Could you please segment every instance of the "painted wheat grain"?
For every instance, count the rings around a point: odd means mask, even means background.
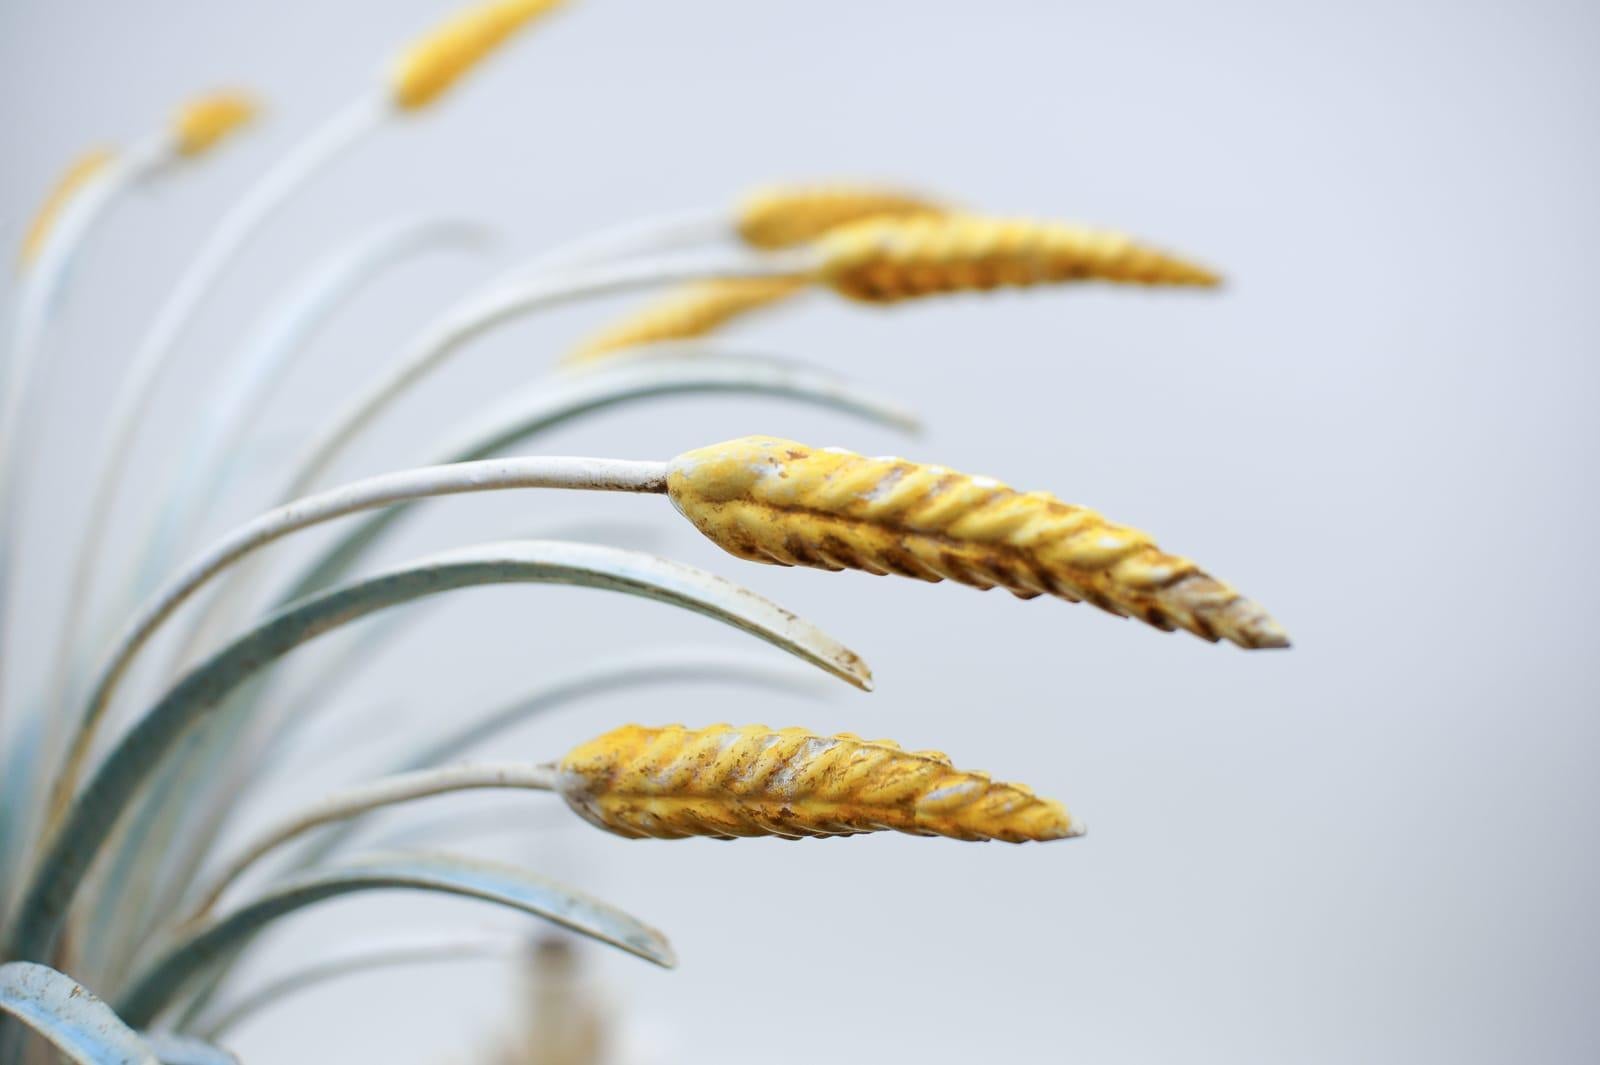
[[[174,151],[181,156],[191,158],[205,154],[228,137],[255,119],[261,109],[254,98],[240,91],[226,90],[199,97],[187,102],[179,109],[172,126]]]
[[[1213,287],[1222,279],[1211,270],[1117,233],[1061,223],[952,214],[862,221],[826,234],[819,243],[819,278],[845,297],[870,302],[889,302],[937,294],[1059,282],[1095,280],[1129,284]]]
[[[1182,628],[1208,640],[1225,639],[1246,648],[1287,647],[1288,635],[1262,608],[1187,560],[1161,551],[1148,535],[1041,492],[1021,493],[997,481],[896,458],[869,458],[839,449],[816,449],[784,439],[756,436],[688,452],[671,461],[667,490],[676,507],[704,534],[736,557],[767,563],[900,574],[931,581],[949,579],[980,588],[1002,587],[1023,598],[1047,595],[1094,604],[1114,614],[1135,617],[1163,630]]]
[[[1058,803],[1038,797],[1024,786],[995,782],[985,774],[958,770],[941,751],[905,751],[890,740],[867,741],[847,732],[829,737],[798,728],[717,725],[701,729],[629,725],[612,731],[569,752],[557,766],[557,788],[576,812],[599,828],[630,838],[842,836],[886,830],[972,841],[1044,841],[1081,835],[1085,829]]]

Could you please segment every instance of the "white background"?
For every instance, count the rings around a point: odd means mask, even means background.
[[[400,122],[307,192],[210,305],[142,438],[114,540],[120,563],[219,368],[299,267],[392,216],[434,210],[490,221],[505,235],[497,259],[438,256],[397,271],[320,338],[265,419],[279,458],[443,304],[506,261],[612,221],[722,202],[767,179],[893,178],[992,212],[1078,219],[1127,229],[1220,266],[1231,282],[1220,294],[1060,289],[871,310],[824,299],[742,331],[755,346],[840,369],[923,412],[931,430],[911,443],[814,409],[745,400],[669,401],[587,421],[549,437],[542,450],[651,458],[752,431],[907,455],[1046,489],[1152,532],[1267,605],[1295,636],[1292,652],[1248,654],[1062,604],[886,579],[751,567],[717,553],[657,500],[526,495],[436,503],[384,549],[382,560],[583,522],[747,583],[830,630],[869,658],[880,690],[803,699],[708,687],[614,696],[547,716],[484,754],[544,759],[621,721],[762,721],[891,736],[1062,798],[1092,826],[1078,842],[1015,848],[889,837],[797,843],[624,842],[557,815],[547,798],[495,799],[511,830],[457,840],[460,850],[519,858],[637,913],[671,933],[683,962],[672,974],[596,949],[585,954],[629,1062],[1579,1062],[1600,1056],[1596,672],[1593,663],[1597,167],[1595,7],[1579,3],[878,3],[585,0],[419,120]],[[270,124],[119,213],[77,277],[72,317],[47,379],[46,477],[82,476],[115,378],[155,304],[224,207],[276,152],[380,76],[383,57],[450,7],[441,2],[7,2],[0,10],[0,210],[13,240],[65,160],[95,141],[131,142],[199,88],[240,83],[271,101]],[[330,727],[280,794],[305,798],[360,775],[399,731],[504,701],[575,661],[640,646],[699,644],[776,655],[706,621],[595,592],[517,587],[463,594],[431,613],[329,706]],[[473,1060],[516,1025],[520,988],[506,967],[467,965],[353,980],[265,1014],[234,1041],[249,1062]],[[426,442],[552,362],[624,301],[525,322],[475,346],[374,430],[340,472],[351,477],[426,459]],[[372,936],[526,926],[465,903],[392,896],[331,904],[294,922],[259,958],[259,975]],[[46,645],[81,497],[73,486],[31,500],[18,657],[29,675]],[[265,504],[278,481],[264,476],[218,504],[212,533]],[[372,750],[352,750],[348,724],[365,711]]]

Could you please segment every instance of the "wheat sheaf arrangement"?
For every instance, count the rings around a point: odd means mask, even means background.
[[[355,847],[356,830],[378,812],[473,789],[549,791],[586,824],[627,839],[855,836],[879,831],[1015,844],[1077,838],[1085,826],[1057,802],[957,766],[944,753],[795,728],[637,724],[614,729],[552,761],[476,762],[461,758],[539,712],[593,695],[717,678],[763,692],[792,689],[794,671],[708,652],[613,653],[502,706],[455,714],[445,732],[407,737],[387,771],[309,803],[292,791],[306,701],[393,639],[388,629],[314,670],[284,660],[293,650],[375,614],[402,610],[467,587],[551,583],[639,596],[720,622],[858,690],[873,687],[865,660],[812,624],[722,577],[650,554],[592,542],[503,539],[368,568],[372,549],[424,501],[463,493],[560,489],[661,495],[699,533],[737,560],[910,578],[1059,599],[1246,649],[1288,647],[1288,634],[1260,605],[1140,531],[1048,494],[926,463],[756,435],[653,459],[541,455],[539,435],[597,412],[673,395],[757,395],[823,407],[893,431],[917,426],[910,412],[820,368],[719,348],[715,335],[752,314],[829,292],[851,303],[898,304],[1007,287],[1094,283],[1156,287],[1215,287],[1219,275],[1196,261],[1110,230],[993,215],[914,189],[848,183],[774,186],[725,206],[628,222],[531,257],[446,307],[321,424],[279,477],[278,502],[206,545],[190,540],[232,483],[266,396],[318,330],[370,280],[424,253],[478,248],[484,225],[441,216],[392,222],[333,252],[306,274],[222,368],[216,394],[197,406],[157,508],[129,519],[115,503],[138,434],[200,311],[298,191],[376,130],[444,101],[473,70],[560,6],[553,0],[497,0],[468,9],[402,53],[391,72],[265,169],[208,235],[120,370],[68,573],[50,655],[26,669],[0,651],[0,1062],[222,1062],[232,1029],[330,977],[483,953],[481,945],[383,946],[334,962],[316,958],[267,983],[244,964],[277,924],[328,898],[394,888],[457,896],[516,910],[668,968],[676,957],[664,935],[636,917],[524,868],[414,847],[368,852]],[[193,99],[168,126],[124,149],[86,152],[49,194],[22,243],[0,391],[0,642],[21,613],[14,576],[31,560],[21,535],[39,434],[37,368],[55,352],[75,262],[140,187],[171,181],[248,129],[260,110],[252,94],[229,89]],[[334,484],[331,469],[376,420],[484,334],[556,306],[632,291],[663,294],[573,349],[562,366],[460,427],[421,466]],[[261,549],[331,521],[343,531],[300,569],[285,573]],[[292,812],[250,837],[234,830],[239,809],[274,789],[294,797]],[[135,548],[128,573],[101,572],[111,535]],[[150,653],[159,636],[173,648],[165,663]]]

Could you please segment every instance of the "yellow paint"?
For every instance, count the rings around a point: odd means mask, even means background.
[[[1131,615],[1165,631],[1180,627],[1208,640],[1225,639],[1246,648],[1287,647],[1287,633],[1260,607],[1185,559],[1162,552],[1148,535],[1041,492],[1020,493],[997,481],[894,458],[875,458],[768,437],[749,437],[685,453],[671,461],[667,490],[675,506],[707,537],[737,557],[765,563],[900,574],[930,581],[948,579],[980,588],[1001,587],[1024,599],[1046,594],[1074,601],[1087,601],[1117,615]]]
[[[92,179],[106,168],[115,156],[109,149],[97,148],[84,153],[63,173],[42,204],[29,226],[19,252],[19,264],[26,269],[38,260],[65,207]]]
[[[260,111],[253,98],[239,92],[225,91],[198,98],[186,104],[179,110],[173,125],[175,147],[180,155],[191,158],[204,154],[229,135],[253,120]]]
[[[643,345],[699,338],[712,332],[734,319],[786,300],[808,287],[807,281],[783,278],[754,278],[710,281],[686,286],[643,308],[593,337],[566,357],[564,361],[575,364]]]
[[[561,0],[494,0],[465,10],[416,43],[401,56],[392,73],[391,84],[395,102],[401,109],[414,110],[428,106],[459,79],[503,44],[527,23],[559,6]]]
[[[848,298],[872,302],[888,302],[935,294],[1059,282],[1091,280],[1150,285],[1216,286],[1221,279],[1208,269],[1142,245],[1121,234],[1096,231],[1071,225],[951,214],[897,219],[871,219],[835,230],[820,240],[820,279]]]
[[[939,752],[906,752],[891,741],[866,741],[849,733],[828,737],[802,729],[720,725],[694,730],[678,725],[654,728],[630,724],[572,750],[560,763],[560,790],[574,810],[596,826],[629,838],[655,838],[783,836],[790,837],[849,835],[885,830],[966,840],[1041,841],[1082,835],[1083,829],[1059,803],[1037,797],[1024,786],[994,782],[986,774],[959,771]]]
[[[777,186],[760,190],[746,197],[739,206],[736,223],[738,234],[750,246],[765,250],[783,249],[810,242],[844,225],[872,218],[908,218],[941,214],[947,209],[922,196],[894,189],[861,185],[838,184],[817,186]]]

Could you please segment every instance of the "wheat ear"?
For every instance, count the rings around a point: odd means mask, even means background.
[[[1069,281],[1092,280],[1149,285],[1216,286],[1221,278],[1208,269],[1141,244],[1124,235],[1065,224],[950,214],[904,218],[875,218],[845,226],[822,237],[818,245],[818,278],[849,298],[871,302],[888,302],[935,294]]]
[[[405,110],[416,110],[428,106],[461,78],[499,48],[527,23],[559,6],[560,0],[492,0],[463,11],[415,43],[400,56],[391,73],[391,91],[395,105]]]
[[[769,193],[748,202],[738,222],[742,237],[753,246],[771,250],[795,249],[769,259],[776,276],[758,281],[716,281],[669,295],[589,340],[565,359],[568,363],[582,362],[634,346],[702,337],[741,316],[795,296],[815,282],[827,285],[848,298],[869,302],[890,302],[936,294],[1081,280],[1172,286],[1215,286],[1221,279],[1208,269],[1142,245],[1123,235],[1063,224],[987,218],[945,211],[928,201],[867,191],[815,190],[810,195]]]
[[[995,480],[895,458],[868,458],[838,449],[814,449],[792,441],[768,437],[749,437],[681,454],[671,462],[667,491],[678,510],[719,546],[736,556],[759,562],[906,575],[930,581],[949,579],[980,588],[1002,587],[1025,599],[1045,594],[1092,603],[1112,613],[1137,617],[1160,629],[1182,628],[1208,640],[1226,639],[1245,648],[1287,647],[1288,635],[1263,609],[1185,559],[1162,552],[1144,532],[1109,522],[1092,509],[1065,503],[1043,492],[1020,493]]]
[[[849,835],[886,830],[972,841],[1039,842],[1082,835],[1084,828],[1060,804],[1038,797],[1021,785],[994,782],[986,774],[960,771],[939,751],[905,751],[891,741],[867,741],[847,732],[828,737],[802,729],[720,725],[694,730],[678,725],[656,728],[631,725],[614,730],[569,752],[557,766],[557,788],[578,814],[600,828],[628,838],[656,838],[780,836],[790,838]]]
[[[715,280],[686,286],[645,307],[588,340],[563,359],[568,363],[579,363],[636,347],[704,337],[736,318],[786,300],[808,287],[808,281],[779,277]]]
[[[220,91],[190,100],[179,109],[172,124],[173,149],[178,155],[189,158],[203,155],[227,137],[255,119],[260,109],[256,101],[248,95],[237,91]]]
[[[735,225],[740,238],[751,247],[766,250],[790,248],[815,240],[844,225],[868,219],[927,217],[945,213],[947,208],[927,197],[907,191],[868,185],[833,184],[810,186],[771,186],[747,195],[739,205]]]
[[[104,147],[96,147],[79,156],[65,171],[45,198],[26,231],[18,256],[19,267],[26,269],[38,260],[64,208],[91,179],[105,170],[114,157],[113,151]]]
[[[836,184],[819,186],[773,186],[744,197],[734,215],[734,232],[751,248],[770,251],[795,247],[812,241],[841,226],[868,218],[903,218],[942,213],[945,208],[927,198],[907,192],[873,186]],[[635,347],[704,337],[736,319],[794,297],[810,286],[810,279],[798,277],[716,280],[685,287],[645,306],[586,342],[565,357],[566,363],[579,363]]]

